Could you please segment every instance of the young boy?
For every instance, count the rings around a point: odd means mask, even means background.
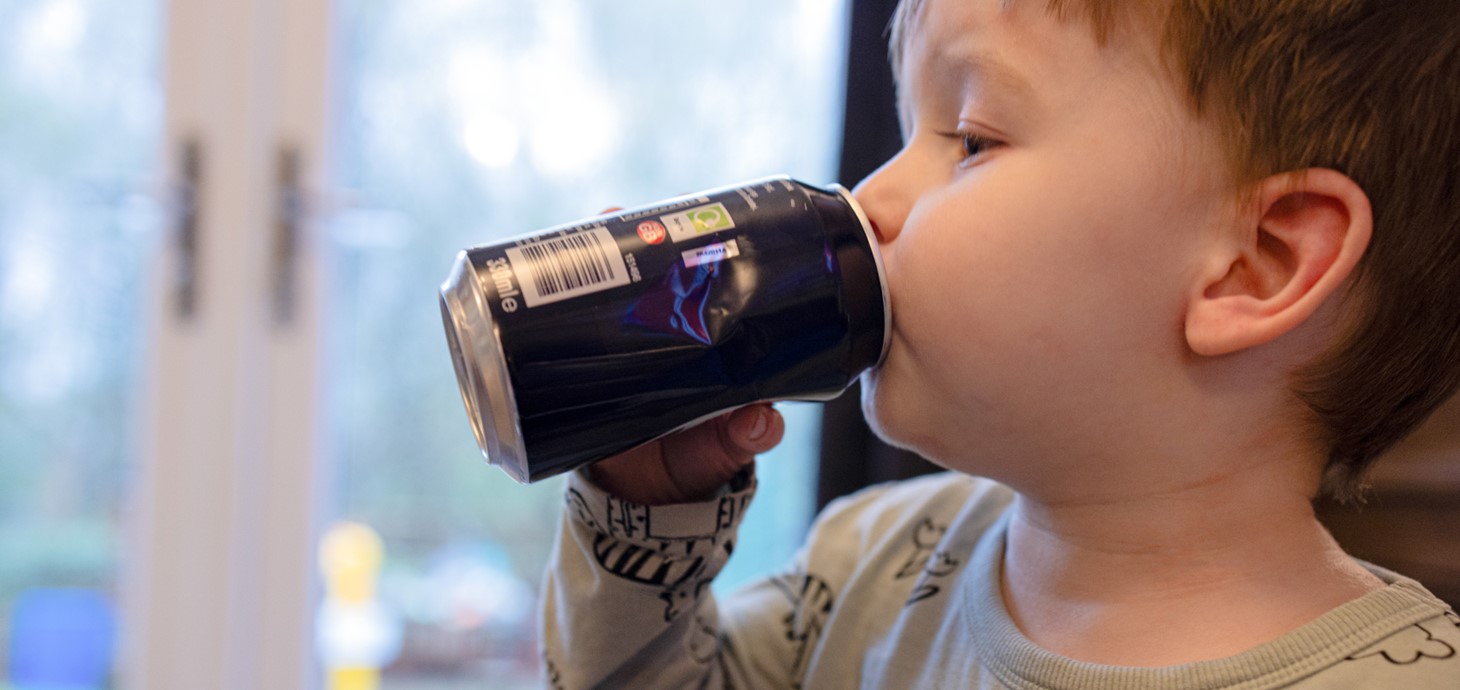
[[[706,586],[733,549],[736,523],[753,490],[752,457],[780,440],[781,419],[757,405],[592,467],[569,481],[568,511],[545,593],[544,657],[553,687],[922,688],[1460,688],[1460,617],[1412,580],[1347,557],[1314,517],[1310,501],[1321,490],[1352,496],[1367,465],[1453,391],[1460,368],[1460,14],[1449,0],[1187,0],[1168,3],[1016,0],[905,0],[892,36],[906,147],[855,190],[880,236],[893,303],[894,331],[887,361],[864,378],[864,407],[878,434],[954,470],[944,475],[873,488],[828,507],[791,570],[718,603]]]

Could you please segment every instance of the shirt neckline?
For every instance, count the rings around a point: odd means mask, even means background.
[[[1405,627],[1443,613],[1448,608],[1414,580],[1366,563],[1360,562],[1387,585],[1344,604],[1273,641],[1227,658],[1156,668],[1115,666],[1078,661],[1046,650],[1024,636],[1010,618],[1001,598],[1001,567],[1011,510],[1006,509],[977,543],[963,582],[956,588],[958,603],[970,624],[972,637],[987,670],[1009,687],[1021,690],[1075,690],[1168,687],[1177,685],[1194,690],[1236,689],[1245,690],[1282,686],[1322,670]]]

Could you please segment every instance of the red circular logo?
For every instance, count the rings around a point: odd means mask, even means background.
[[[637,233],[642,240],[647,243],[652,245],[656,245],[662,242],[666,234],[666,229],[660,222],[652,220],[641,222],[637,227]]]

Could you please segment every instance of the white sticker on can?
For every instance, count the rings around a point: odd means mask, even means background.
[[[679,242],[734,228],[735,224],[733,218],[723,204],[717,202],[688,209],[683,212],[661,216],[661,220],[673,241]]]
[[[530,241],[504,250],[516,275],[527,306],[534,307],[597,292],[630,283],[630,278],[622,254],[610,232],[603,226],[549,238]]]
[[[704,264],[710,264],[738,256],[739,254],[738,246],[735,240],[730,240],[726,242],[712,244],[682,252],[683,261],[686,267],[692,267]]]

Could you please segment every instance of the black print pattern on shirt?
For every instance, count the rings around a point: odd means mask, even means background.
[[[654,527],[652,507],[625,501],[609,495],[606,501],[607,526],[606,532],[612,536],[630,539],[660,540],[664,542],[678,542],[691,551],[699,541],[714,541],[721,532],[732,526],[748,505],[751,496],[744,494],[722,496],[718,501],[715,523],[700,526],[697,533],[685,535],[668,535],[658,531]],[[589,523],[593,522],[590,514]]]
[[[593,549],[595,559],[603,569],[620,578],[639,584],[663,588],[658,597],[665,602],[664,621],[671,621],[698,599],[711,580],[706,574],[708,567],[707,557],[700,555],[669,556],[667,550],[658,550],[628,543],[599,532],[595,537]],[[722,543],[727,558],[733,547],[729,540]]]
[[[576,490],[570,488],[566,493],[565,498],[570,516],[594,530],[601,533],[607,530],[597,522],[583,495]]]
[[[666,588],[660,593],[659,598],[665,602],[664,618],[666,622],[671,621],[685,611],[690,609],[694,603],[698,601],[713,579],[705,574],[707,563],[702,560],[694,573],[697,577],[691,582],[685,582],[677,583]],[[726,547],[727,555],[731,547],[728,541]]]
[[[581,495],[570,489],[568,501],[578,520],[596,530],[593,548],[594,558],[603,569],[618,577],[638,584],[662,588],[659,597],[665,603],[664,620],[669,622],[691,608],[709,585],[711,559],[727,560],[734,546],[727,531],[743,512],[749,501],[749,495],[733,495],[720,498],[714,522],[686,534],[667,534],[655,530],[653,507],[626,502],[610,495],[605,502],[606,525],[602,525]],[[645,541],[658,542],[652,545],[644,545]]]
[[[693,620],[692,632],[687,643],[691,658],[698,664],[707,665],[716,660],[719,654],[721,646],[721,639],[716,628],[712,625],[702,616],[695,616]]]
[[[915,527],[912,534],[913,552],[895,575],[894,579],[899,580],[914,576],[921,576],[905,604],[910,605],[934,596],[941,591],[941,586],[929,582],[933,578],[940,578],[954,572],[960,564],[959,560],[952,556],[950,552],[937,548],[947,529],[947,525],[937,525],[929,518],[924,518]]]
[[[1350,661],[1359,661],[1370,658],[1381,658],[1393,665],[1410,665],[1425,659],[1441,660],[1456,657],[1456,649],[1447,642],[1435,638],[1432,632],[1421,623],[1417,623],[1402,630],[1369,647],[1362,651],[1347,658]]]
[[[606,508],[608,524],[608,533],[613,536],[625,538],[632,538],[646,536],[649,528],[652,509],[648,506],[633,503],[609,496],[606,503]]]
[[[799,680],[804,674],[816,645],[835,604],[835,593],[828,582],[814,573],[794,573],[777,578],[774,583],[792,605],[792,610],[783,619],[786,639],[794,648],[793,677],[798,679],[794,686],[800,688]]]

